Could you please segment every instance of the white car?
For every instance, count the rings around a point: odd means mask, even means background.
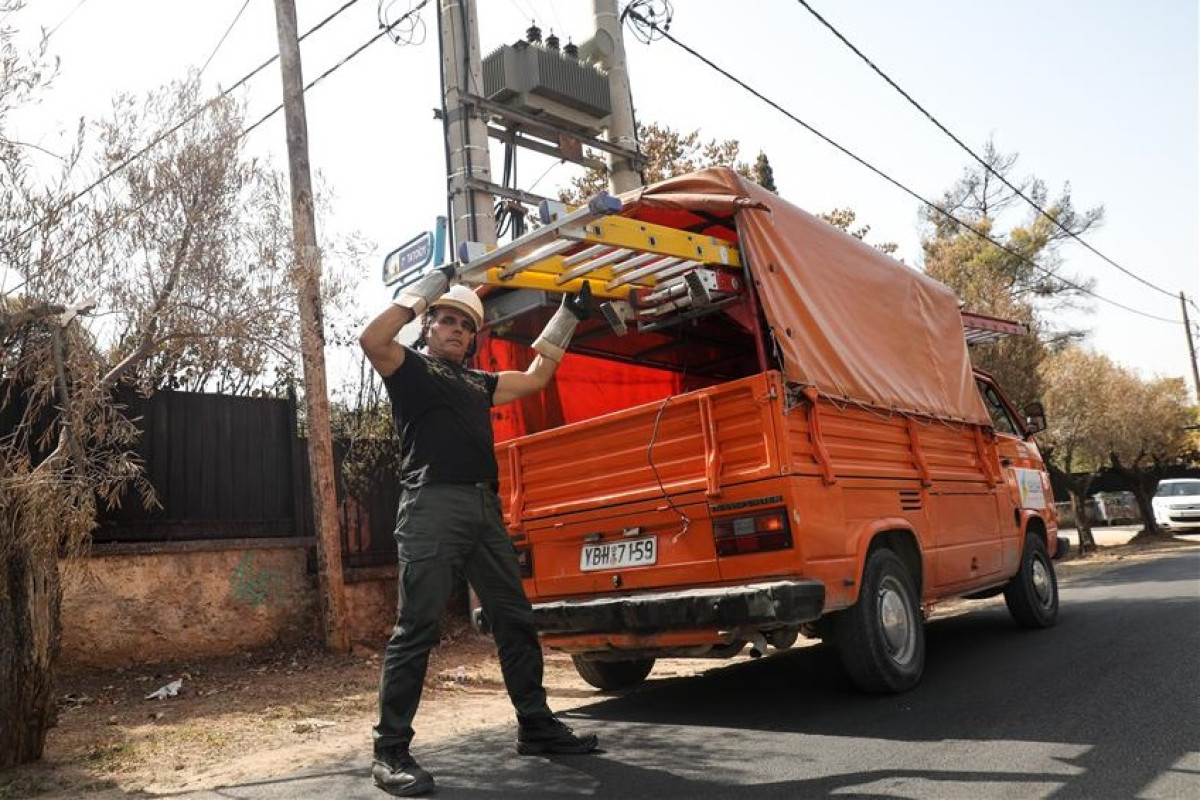
[[[1185,478],[1161,480],[1152,501],[1152,505],[1156,522],[1159,527],[1175,529],[1188,528],[1200,530],[1200,479]]]

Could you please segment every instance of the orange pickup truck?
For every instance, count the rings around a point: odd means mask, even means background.
[[[544,645],[570,653],[582,678],[605,691],[635,685],[649,674],[657,657],[759,655],[790,647],[800,635],[833,639],[852,683],[869,692],[902,692],[919,682],[925,658],[923,617],[938,600],[1003,594],[1016,624],[1037,629],[1055,624],[1059,598],[1053,560],[1064,553],[1047,474],[1032,434],[1045,425],[1037,406],[1018,414],[993,379],[970,368],[966,333],[983,339],[1006,326],[995,319],[964,317],[951,290],[804,212],[727,169],[712,169],[666,181],[625,197],[611,217],[696,238],[722,256],[662,267],[652,288],[633,289],[581,326],[550,390],[493,412],[505,513]],[[487,323],[476,364],[485,369],[524,368],[530,343],[558,302],[553,293],[491,281],[484,294]],[[600,296],[616,297],[624,257],[655,265],[653,250],[597,244],[556,245],[560,289],[589,280]],[[609,258],[594,270],[567,268],[590,257]],[[602,237],[603,214],[579,226]]]

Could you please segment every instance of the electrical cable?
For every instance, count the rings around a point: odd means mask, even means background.
[[[79,1],[55,26],[55,27],[45,34],[45,39],[47,40],[55,34],[67,21],[71,19],[74,15],[87,0],[79,0]]]
[[[248,6],[250,0],[244,0],[243,4],[228,27],[199,70],[198,75],[202,75],[220,49]]]
[[[821,132],[780,105],[678,39],[649,19],[642,17],[631,6],[625,10],[629,17],[657,33],[753,95],[840,152],[929,208],[1030,266],[1039,272],[1077,291],[1134,314],[1162,322],[1179,325],[1182,321],[1162,317],[1130,307],[1101,295],[1060,276],[1042,266],[926,199],[907,186]]]
[[[120,224],[126,219],[147,205],[158,196],[159,192],[152,192],[139,203],[128,210],[117,218],[112,225],[108,225],[95,233],[69,252],[48,263],[45,268],[52,267],[72,257],[78,252],[92,243],[100,236]],[[330,68],[306,84],[301,91],[306,92],[387,34],[387,31],[381,31]],[[283,104],[281,103],[254,123],[244,129],[235,137],[235,141],[239,141],[283,109]],[[350,0],[343,7],[302,36],[300,40],[313,33],[358,0]],[[17,235],[14,239],[27,233],[53,214],[67,207],[71,203],[63,203],[28,229]],[[184,122],[171,130],[176,130],[188,121],[195,118],[202,111],[223,95],[219,95],[197,111],[190,115]],[[28,281],[23,281],[7,289],[5,293],[10,293],[24,286]],[[427,4],[428,0],[424,0],[409,13],[415,13]],[[259,67],[257,71],[278,58],[274,58]],[[161,141],[169,133],[155,140]],[[78,199],[78,195],[70,201]]]
[[[10,245],[20,238],[27,235],[47,220],[73,204],[84,196],[143,156],[158,144],[181,129],[207,110],[219,100],[224,98],[245,84],[263,70],[279,59],[278,52],[239,80],[228,89],[224,90],[165,131],[156,136],[142,148],[126,158],[81,190],[54,207],[40,218],[14,235],[5,244]],[[300,37],[300,42],[317,31],[359,1],[348,0],[345,4]],[[275,114],[281,106],[270,113]],[[264,119],[251,128],[258,126]]]
[[[1050,214],[997,171],[962,141],[876,65],[820,14],[805,0],[796,0],[802,6],[887,83],[928,119],[931,123],[945,134],[985,169],[1001,181],[1019,197],[1031,206],[1042,216],[1082,245],[1088,250],[1121,272],[1150,288],[1172,297],[1176,294],[1160,287],[1127,269],[1096,249],[1075,232],[1066,227],[1055,217]]]
[[[560,159],[553,163],[533,182],[528,191],[532,192],[533,190],[554,168],[566,163],[566,159]]]
[[[386,29],[381,31],[345,56],[341,60],[307,83],[303,88],[304,93],[335,72],[376,42],[388,35],[389,31]],[[238,138],[243,138],[285,107],[282,102],[256,122],[242,131]],[[414,14],[419,11],[427,4],[429,0],[423,0],[407,14]],[[395,23],[399,25],[403,18]],[[350,0],[350,3],[357,2],[357,0]]]
[[[419,5],[416,9],[411,7],[398,19],[390,24],[387,20],[388,13],[397,0],[379,0],[377,7],[377,17],[380,29],[386,30],[391,40],[398,45],[419,45],[424,43],[426,35],[426,29],[423,19],[419,16],[414,16],[415,12],[421,9]],[[422,35],[419,40],[415,36],[419,24]],[[402,28],[401,32],[396,32],[396,28]],[[404,24],[411,20],[411,25]]]

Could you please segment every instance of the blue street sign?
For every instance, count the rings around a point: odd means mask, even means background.
[[[400,283],[408,284],[420,276],[427,265],[439,266],[444,263],[447,223],[447,218],[439,216],[436,220],[434,232],[423,232],[387,255],[384,260],[382,277],[385,285]]]

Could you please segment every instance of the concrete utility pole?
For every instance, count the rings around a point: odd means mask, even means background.
[[[609,81],[612,112],[608,138],[610,142],[631,150],[637,150],[637,139],[621,22],[618,15],[617,0],[593,0],[594,18],[598,38],[606,35],[611,39],[613,51],[606,64]],[[609,153],[609,180],[612,193],[619,194],[642,186],[641,176],[628,159]]]
[[[487,126],[475,107],[468,102],[467,94],[482,94],[483,79],[476,14],[471,0],[440,0],[439,23],[444,85],[444,103],[449,160],[448,189],[451,198],[453,238],[456,249],[464,240],[494,245],[497,241],[493,194],[481,189],[479,184],[491,182]]]
[[[1187,301],[1184,293],[1180,292],[1180,298],[1186,337],[1189,351],[1191,367],[1193,376],[1193,384],[1196,397],[1198,402],[1200,402],[1200,368],[1197,363],[1197,358],[1187,308]]]
[[[316,530],[319,582],[326,646],[337,652],[348,651],[340,528],[337,507],[333,462],[331,429],[325,368],[323,322],[320,295],[321,261],[316,239],[312,186],[308,153],[307,126],[294,0],[275,0],[281,66],[293,216],[294,272],[299,307],[301,346],[308,425],[308,448]]]

